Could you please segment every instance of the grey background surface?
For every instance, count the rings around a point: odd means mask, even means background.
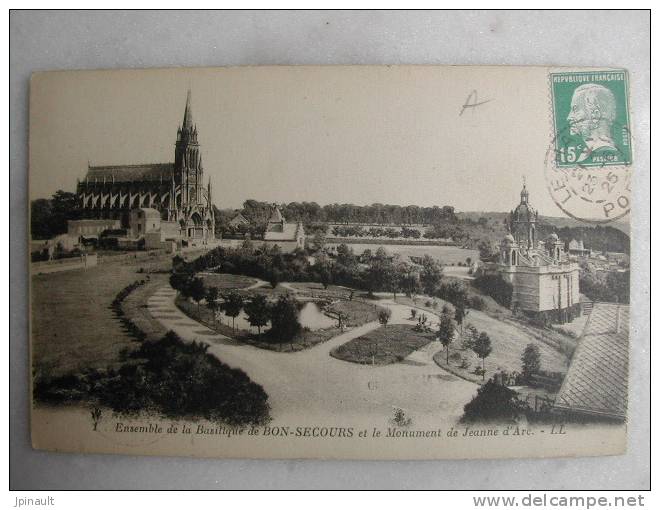
[[[649,197],[650,14],[646,12],[501,12],[350,11],[258,12],[41,12],[15,11],[10,14],[10,212],[11,216],[10,293],[10,487],[14,489],[281,488],[467,488],[513,489],[518,488],[629,489],[650,487],[650,390],[649,261],[650,233]],[[630,72],[635,160],[633,227],[633,280],[629,439],[625,457],[485,461],[370,462],[202,460],[194,459],[61,454],[32,451],[29,439],[27,305],[27,257],[26,248],[28,92],[30,74],[37,70],[153,67],[245,65],[249,64],[486,64],[606,66],[627,68]]]

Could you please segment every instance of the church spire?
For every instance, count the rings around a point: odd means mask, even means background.
[[[192,90],[188,89],[183,121],[182,126],[182,130],[192,130],[193,125],[193,121],[191,105],[191,91]]]

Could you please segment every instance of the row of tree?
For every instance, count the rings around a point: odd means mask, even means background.
[[[404,226],[400,228],[390,227],[374,227],[366,228],[360,225],[338,225],[333,227],[332,231],[332,235],[336,237],[380,238],[382,237],[395,239],[395,238],[418,239],[422,236],[421,231],[415,228],[408,227]]]
[[[489,335],[485,332],[479,332],[475,327],[470,324],[463,327],[465,319],[470,311],[462,304],[457,306],[445,305],[443,306],[438,327],[438,339],[442,344],[446,351],[446,363],[449,364],[450,356],[450,346],[454,340],[460,328],[460,336],[462,339],[462,349],[467,350],[472,350],[482,361],[482,367],[481,372],[483,380],[485,373],[485,359],[489,356],[492,351],[492,345]]]
[[[302,329],[299,320],[299,303],[289,296],[282,296],[274,303],[269,302],[264,295],[254,295],[249,298],[245,298],[234,290],[222,295],[217,287],[206,287],[202,279],[188,272],[173,272],[170,278],[170,285],[184,297],[193,300],[197,304],[199,316],[199,308],[202,300],[211,313],[215,324],[217,320],[219,311],[232,319],[232,329],[235,330],[235,320],[243,311],[250,325],[258,329],[258,335],[261,336],[262,329],[270,323],[271,327],[267,334],[271,341],[280,343],[292,341]]]
[[[279,205],[281,211],[288,221],[301,221],[307,223],[321,222],[330,223],[361,223],[409,225],[414,224],[432,224],[445,221],[457,221],[453,206],[442,206],[422,207],[415,205],[403,206],[399,205],[375,203],[370,205],[340,204],[330,204],[322,206],[315,202],[292,202]],[[272,209],[272,204],[249,199],[244,202],[242,213],[247,219],[256,223],[267,221]]]

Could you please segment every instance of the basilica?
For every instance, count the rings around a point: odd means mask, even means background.
[[[496,272],[512,285],[511,308],[522,312],[530,316],[561,323],[571,321],[580,313],[579,268],[577,264],[569,260],[564,248],[564,242],[553,232],[545,239],[539,241],[537,231],[539,218],[538,213],[529,203],[529,193],[524,183],[520,196],[520,202],[507,218],[508,233],[500,244],[499,260],[486,269],[490,272]]]
[[[203,178],[203,167],[197,129],[193,121],[190,90],[188,92],[182,124],[177,131],[173,163],[160,163],[110,166],[89,166],[85,178],[77,183],[77,195],[83,218],[89,220],[114,220],[123,228],[135,230],[134,234],[159,234],[160,239],[207,241],[214,238],[215,224],[210,177],[205,185]],[[156,221],[146,224],[152,232],[145,232],[138,223],[132,224],[132,218],[154,217]],[[143,210],[140,215],[136,210]]]

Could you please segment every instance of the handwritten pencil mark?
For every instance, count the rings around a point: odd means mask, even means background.
[[[488,99],[480,102],[478,100],[478,95],[476,90],[472,90],[468,96],[458,116],[462,116],[466,109],[471,108],[473,109],[472,111],[474,112],[474,108],[492,101],[492,99]]]

